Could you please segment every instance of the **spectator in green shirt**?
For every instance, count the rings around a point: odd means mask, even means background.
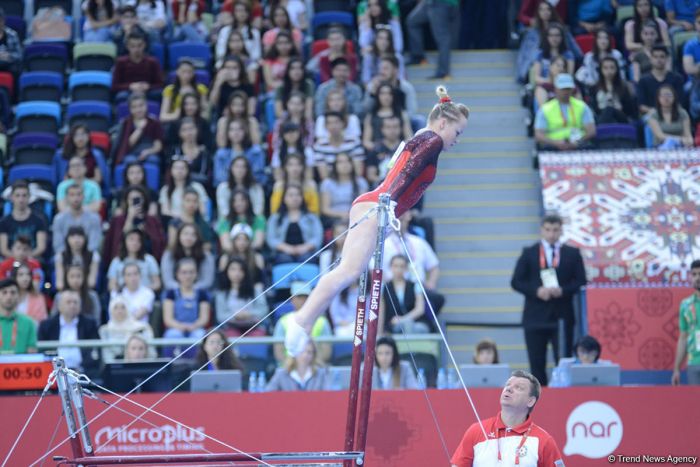
[[[697,310],[700,305],[700,260],[694,260],[691,264],[690,269],[690,273],[692,285],[695,290],[692,295],[683,300],[680,305],[679,315],[679,334],[676,355],[672,377],[672,384],[676,385],[680,384],[680,367],[687,354],[688,357],[687,376],[689,385],[700,385],[700,328],[697,317]]]
[[[19,289],[17,284],[14,279],[5,279],[0,282],[0,353],[12,353],[16,354],[29,353],[35,353],[37,350],[37,332],[35,323],[31,318],[23,314],[19,314],[16,310],[19,296]]]

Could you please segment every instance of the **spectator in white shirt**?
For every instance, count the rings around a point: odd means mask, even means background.
[[[138,263],[131,260],[127,260],[123,267],[122,274],[123,282],[124,286],[119,290],[113,290],[111,294],[112,299],[119,296],[123,299],[130,314],[136,320],[148,323],[150,314],[153,309],[155,298],[155,294],[151,288],[145,286],[142,281],[141,269]]]

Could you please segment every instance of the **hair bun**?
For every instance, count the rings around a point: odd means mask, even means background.
[[[438,85],[436,89],[436,95],[438,96],[440,103],[444,103],[451,102],[451,99],[448,94],[447,91],[446,87],[443,85]]]

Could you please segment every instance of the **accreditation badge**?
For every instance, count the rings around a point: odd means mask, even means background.
[[[559,284],[555,268],[548,268],[540,270],[540,274],[543,287],[548,288],[559,288]]]
[[[526,456],[528,451],[527,446],[523,446],[516,450],[516,455],[521,458],[525,457]]]

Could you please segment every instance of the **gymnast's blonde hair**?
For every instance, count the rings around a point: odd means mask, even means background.
[[[468,119],[469,117],[469,110],[466,105],[459,103],[454,103],[448,94],[445,86],[439,85],[436,89],[436,94],[440,101],[434,106],[429,115],[428,120],[432,122],[440,118],[444,118],[450,121],[459,121],[461,117]]]

